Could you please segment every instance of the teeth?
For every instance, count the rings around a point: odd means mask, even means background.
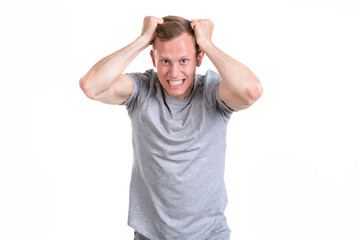
[[[184,80],[174,81],[169,80],[169,82],[168,80],[169,84],[173,86],[178,85],[182,83],[183,83]]]

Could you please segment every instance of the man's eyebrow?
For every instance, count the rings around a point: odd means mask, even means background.
[[[181,56],[177,59],[182,59],[186,58],[187,59],[191,57],[188,55],[184,55],[182,56]],[[171,58],[159,55],[158,57],[164,59],[169,59]]]

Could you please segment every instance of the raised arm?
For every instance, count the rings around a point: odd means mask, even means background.
[[[257,77],[244,65],[223,52],[214,45],[211,40],[212,32],[214,26],[211,20],[193,20],[191,25],[195,32],[196,41],[200,47],[214,64],[223,80],[218,87],[218,96],[228,107],[234,110],[239,110],[244,109],[250,106],[262,95],[263,89]]]
[[[144,18],[142,33],[136,40],[127,46],[102,59],[93,66],[85,76],[80,79],[80,86],[84,93],[91,99],[110,104],[120,104],[126,101],[132,93],[133,85],[132,80],[127,76],[123,74],[124,70],[140,52],[150,45],[155,36],[156,25],[164,23],[162,19],[148,16]]]

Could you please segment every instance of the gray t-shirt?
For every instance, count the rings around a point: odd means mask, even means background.
[[[130,97],[125,103],[132,123],[133,161],[133,167],[130,187],[129,226],[152,240],[229,240],[230,231],[224,213],[227,203],[227,197],[224,180],[224,172],[226,141],[226,128],[232,112],[217,96],[217,87],[221,81],[220,74],[210,70],[204,75],[196,74],[193,91],[187,99],[175,99],[169,96],[162,87],[154,70],[149,70],[144,73],[133,73],[128,75],[133,81],[133,91]]]

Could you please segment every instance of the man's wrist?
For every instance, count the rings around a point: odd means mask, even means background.
[[[205,41],[204,41],[200,43],[198,43],[199,46],[202,51],[205,52],[205,53],[213,48],[215,48],[215,46],[212,42],[212,41],[207,40]]]
[[[152,39],[144,35],[140,35],[135,41],[138,45],[139,43],[139,46],[142,50],[149,46],[152,42]]]

